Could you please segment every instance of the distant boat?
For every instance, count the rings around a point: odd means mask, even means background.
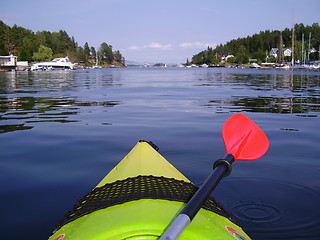
[[[305,69],[310,70],[319,70],[320,68],[320,67],[319,63],[315,62],[308,64],[293,65],[289,67],[292,69],[297,70],[297,69],[301,70]]]
[[[310,67],[308,68],[313,69],[320,69],[320,65],[318,63],[314,63],[308,66]]]
[[[256,63],[252,63],[250,66],[250,68],[261,68],[261,66],[260,65]]]
[[[63,57],[65,58],[56,58],[51,61],[47,62],[42,62],[36,63],[31,66],[31,70],[33,71],[37,71],[56,70],[73,70],[74,68],[74,64],[70,61],[68,57]]]
[[[290,66],[287,64],[282,63],[280,64],[275,64],[275,68],[278,69],[290,69]]]
[[[311,63],[309,64],[305,64],[301,66],[305,69],[315,70],[320,69],[320,68],[319,64],[315,63]]]

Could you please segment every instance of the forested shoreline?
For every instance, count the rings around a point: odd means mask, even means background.
[[[251,58],[261,63],[266,61],[273,62],[292,61],[292,56],[285,56],[280,52],[277,57],[271,57],[270,52],[273,48],[277,48],[278,50],[291,49],[293,44],[294,44],[294,60],[300,62],[307,58],[306,55],[308,55],[310,61],[319,60],[320,36],[320,27],[318,23],[315,23],[310,26],[305,26],[301,23],[294,26],[294,34],[292,34],[292,29],[287,28],[283,31],[277,30],[272,31],[268,30],[243,38],[234,39],[224,44],[220,44],[214,49],[209,47],[205,50],[193,55],[191,63],[196,64],[219,64],[224,57],[229,56],[235,56],[229,58],[230,63],[247,64]],[[294,36],[294,42],[292,40],[292,36]],[[310,38],[310,45],[309,42],[309,36]]]
[[[294,62],[297,63],[320,60],[320,27],[318,23],[315,23],[310,26],[301,23],[294,26],[294,30],[287,28],[282,31],[278,30],[268,30],[243,38],[233,39],[225,44],[221,44],[213,48],[209,47],[205,50],[193,55],[191,62],[187,59],[187,64],[194,64],[199,65],[203,64],[214,65],[223,62],[228,62],[232,64],[246,64],[253,60],[259,63],[266,62],[288,62],[292,61],[292,50],[294,57]],[[121,65],[125,65],[125,60],[120,51],[114,51],[112,46],[103,41],[97,49],[86,42],[83,46],[79,46],[73,36],[70,37],[66,31],[60,29],[58,32],[42,31],[34,32],[26,28],[15,25],[11,27],[0,20],[0,55],[7,55],[12,54],[18,57],[19,61],[37,62],[42,61],[49,61],[55,58],[68,56],[72,62],[82,62],[86,65],[110,65],[114,64]],[[273,49],[278,52],[277,57],[270,55]],[[282,54],[287,48],[291,55]],[[294,36],[294,41],[291,37]]]
[[[88,65],[94,65],[98,63],[99,65],[120,64],[125,65],[125,60],[120,51],[113,51],[112,46],[104,42],[97,49],[86,42],[83,46],[79,46],[74,37],[70,37],[66,31],[60,29],[58,32],[42,31],[34,32],[26,28],[15,25],[11,27],[7,25],[2,21],[0,19],[0,55],[7,55],[12,54],[18,57],[18,61],[27,61],[31,62],[44,61],[49,61],[57,57],[63,57],[68,56],[72,62],[82,62]]]

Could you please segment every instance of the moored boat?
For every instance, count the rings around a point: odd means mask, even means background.
[[[63,57],[65,58],[56,58],[51,61],[47,62],[43,62],[35,63],[32,65],[30,70],[33,71],[37,71],[56,70],[73,70],[74,68],[74,64],[70,61],[68,57]]]

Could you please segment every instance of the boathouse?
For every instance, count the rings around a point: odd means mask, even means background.
[[[17,56],[15,56],[11,54],[12,55],[6,56],[0,56],[0,71],[6,71],[15,70],[17,66]]]

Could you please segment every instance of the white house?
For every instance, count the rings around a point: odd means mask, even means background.
[[[290,48],[284,49],[284,53],[283,51],[285,57],[293,55],[292,54],[292,49]]]
[[[269,51],[269,56],[272,57],[277,58],[278,54],[278,48],[272,48],[270,52]]]
[[[269,54],[269,57],[272,57],[277,58],[279,53],[279,49],[277,48],[272,48]],[[290,48],[286,48],[284,49],[283,50],[283,56],[287,57],[292,55],[292,49]]]
[[[310,53],[316,53],[318,51],[314,48],[312,48],[311,50],[310,48]]]
[[[226,56],[224,56],[220,59],[223,61],[228,61],[229,58],[234,58],[234,55],[230,54]]]
[[[0,69],[3,70],[8,70],[15,69],[17,65],[17,56],[15,56],[11,54],[12,55],[6,56],[0,56]]]

